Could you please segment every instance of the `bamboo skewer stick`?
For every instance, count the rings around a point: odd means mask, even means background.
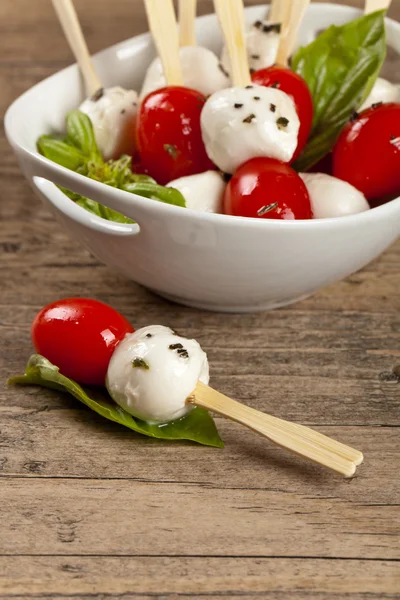
[[[287,66],[289,58],[293,51],[299,27],[309,4],[310,4],[310,0],[281,0],[282,8],[282,31],[276,61],[278,65]]]
[[[195,24],[197,0],[179,0],[178,15],[179,13],[179,34],[180,46],[195,46],[196,44]]]
[[[290,11],[290,4],[281,0],[272,0],[270,6],[269,4],[268,21],[271,23],[281,23],[285,20],[287,11]]]
[[[242,87],[251,84],[251,80],[247,55],[245,33],[243,0],[214,0],[215,11],[218,17],[225,41],[232,67],[232,79],[234,86]]]
[[[84,38],[72,0],[52,0],[52,3],[62,28],[71,50],[78,64],[82,74],[88,96],[93,96],[98,90],[102,88],[102,84],[96,72]]]
[[[242,424],[272,441],[276,444],[338,473],[346,477],[350,477],[354,475],[356,468],[363,460],[363,456],[361,452],[325,436],[309,428],[282,420],[258,411],[229,398],[207,386],[199,382],[192,396],[188,398],[188,402],[207,409],[227,417],[232,420]]]
[[[162,63],[165,77],[168,86],[174,85],[178,86],[183,85],[183,79],[182,70],[179,57],[179,39],[174,8],[171,0],[145,0],[145,4],[149,26],[155,44]]]
[[[365,5],[364,13],[367,14],[373,13],[373,12],[381,10],[388,10],[391,4],[391,0],[366,0]]]

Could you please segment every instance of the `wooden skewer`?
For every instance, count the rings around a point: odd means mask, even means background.
[[[285,13],[291,9],[289,3],[284,2],[281,0],[272,0],[271,4],[269,5],[268,20],[271,23],[282,23],[286,17]]]
[[[278,65],[287,66],[289,58],[293,51],[299,27],[307,8],[310,3],[310,0],[281,0],[282,6],[282,31],[276,61]]]
[[[145,4],[150,30],[160,58],[162,63],[165,77],[167,85],[174,85],[178,86],[183,85],[183,78],[181,65],[179,57],[179,39],[175,14],[172,0],[145,0]]]
[[[267,438],[276,444],[293,452],[309,459],[346,477],[350,477],[354,475],[356,468],[363,460],[363,456],[361,452],[325,436],[309,428],[282,420],[258,411],[229,398],[207,386],[199,382],[193,394],[188,398],[188,402],[212,411],[244,425]]]
[[[52,0],[53,5],[66,38],[69,44],[71,50],[80,68],[85,84],[86,89],[88,96],[93,96],[98,90],[102,88],[102,84],[96,72],[85,41],[72,0]]]
[[[227,48],[231,63],[232,79],[234,86],[242,87],[251,84],[251,80],[247,55],[245,35],[243,0],[214,0],[215,10],[219,20]]]
[[[196,44],[195,24],[197,0],[179,0],[179,6],[178,10],[179,16],[179,32],[180,46],[195,46]]]
[[[366,0],[365,4],[365,8],[364,10],[365,14],[369,14],[380,10],[385,10],[389,9],[392,0]]]

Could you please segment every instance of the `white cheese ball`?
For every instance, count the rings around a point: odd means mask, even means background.
[[[224,172],[232,173],[242,164],[254,157],[270,157],[288,163],[296,150],[300,122],[292,99],[279,89],[252,85],[245,88],[239,87],[229,88],[215,93],[206,101],[201,114],[202,135],[208,157]]]
[[[155,423],[171,421],[183,417],[193,406],[185,402],[195,389],[198,381],[208,385],[209,379],[208,357],[197,342],[177,335],[168,327],[154,325],[140,329],[124,338],[115,349],[108,367],[106,386],[113,400],[130,414],[142,420]]]
[[[329,175],[320,173],[299,173],[299,174],[306,186],[310,197],[311,205],[314,219],[319,219],[344,216],[363,212],[369,209],[370,207],[365,197],[362,193],[349,183]]]
[[[97,144],[105,160],[118,158],[123,154],[132,154],[135,144],[135,133],[138,97],[136,92],[132,90],[126,90],[120,87],[107,88],[109,89],[100,90],[98,94],[91,98],[86,99],[78,109],[88,115],[92,122],[95,136]]]
[[[229,76],[224,72],[215,54],[208,49],[200,46],[183,46],[179,51],[183,75],[184,85],[189,88],[196,90],[207,96],[211,95],[216,91],[227,87],[230,82]],[[167,85],[165,79],[161,59],[158,57],[153,60],[147,72],[140,94],[140,99],[142,99],[150,93]]]
[[[379,103],[389,103],[393,102],[397,103],[400,102],[400,86],[394,84],[382,78],[377,78],[377,79],[369,95],[362,105],[359,110],[362,111],[370,107],[374,104]]]
[[[226,185],[222,174],[216,171],[211,170],[198,174],[184,177],[174,180],[167,184],[167,187],[171,187],[179,190],[182,194],[186,202],[186,207],[194,210],[212,213],[218,213],[222,212],[222,202]]]
[[[256,71],[265,68],[275,65],[280,39],[280,24],[272,24],[267,21],[258,21],[251,26],[246,35],[246,43],[249,68]],[[221,56],[221,62],[223,67],[227,73],[231,73],[231,65],[229,55],[226,47],[224,47]]]

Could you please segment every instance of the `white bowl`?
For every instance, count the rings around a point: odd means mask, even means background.
[[[43,133],[63,129],[67,112],[79,105],[83,98],[83,90],[78,68],[74,65],[54,75],[35,86],[15,101],[6,114],[5,125],[7,135],[25,175],[35,191],[52,210],[66,229],[109,267],[165,297],[186,305],[220,311],[242,312],[262,310],[292,303],[311,294],[320,288],[339,280],[362,268],[384,251],[400,234],[400,198],[361,214],[334,219],[301,221],[284,221],[245,219],[223,215],[206,214],[168,205],[114,189],[65,169],[40,156],[36,149],[36,139]],[[154,53],[150,36],[145,34],[112,47],[96,55],[95,64],[106,86],[119,85],[138,89]],[[314,39],[316,32],[334,23],[340,25],[360,15],[360,11],[353,8],[328,4],[311,4],[302,25],[298,42],[303,45]],[[95,200],[134,219],[136,225],[122,225],[98,218],[75,204],[60,191],[55,184],[62,186]],[[219,52],[221,46],[221,36],[215,15],[198,18],[197,29],[199,43]],[[387,19],[388,43],[400,53],[400,24]],[[246,9],[246,17],[250,23],[263,16],[265,8],[261,6]]]

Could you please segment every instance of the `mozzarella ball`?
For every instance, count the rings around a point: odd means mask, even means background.
[[[292,99],[282,91],[274,88],[252,85],[245,88],[235,87],[216,92],[206,101],[201,114],[202,135],[208,157],[224,172],[232,173],[242,164],[254,157],[270,157],[286,162],[290,161],[296,149],[300,122]]]
[[[217,57],[214,53],[206,48],[199,46],[185,46],[180,49],[180,57],[183,74],[184,85],[189,88],[194,89],[200,92],[206,96],[210,95],[216,91],[227,87],[230,82],[229,76],[223,71]],[[150,93],[166,86],[166,81],[164,75],[161,59],[158,56],[151,64],[147,72],[140,95],[141,100]]]
[[[126,90],[120,87],[115,87],[101,90],[91,98],[86,99],[78,109],[88,115],[92,122],[95,136],[97,144],[105,160],[113,158],[118,158],[123,154],[127,154],[132,155],[135,144],[135,134],[137,110],[137,93],[132,90]]]
[[[113,400],[126,411],[139,419],[149,422],[166,422],[178,419],[191,410],[192,405],[186,403],[187,398],[193,393],[199,380],[206,385],[209,381],[209,368],[206,354],[201,348],[197,341],[181,337],[167,327],[154,325],[140,329],[128,335],[119,344],[111,357],[106,378],[106,386]]]
[[[171,187],[179,190],[185,199],[187,208],[194,210],[212,213],[218,213],[222,212],[222,202],[226,184],[222,174],[216,171],[211,170],[199,174],[183,177],[170,182],[166,187]]]
[[[313,218],[321,219],[325,218],[338,217],[364,212],[370,208],[365,196],[351,184],[329,175],[320,173],[299,173],[307,188],[310,198],[313,215]]]
[[[250,70],[257,70],[271,66],[275,64],[280,40],[280,34],[281,28],[280,24],[272,24],[267,21],[256,21],[248,31],[246,35],[246,43],[249,66]],[[231,69],[231,65],[229,55],[226,47],[224,46],[221,57],[221,62],[223,67],[226,72],[230,73]]]
[[[361,111],[366,109],[377,103],[389,103],[393,102],[397,103],[400,102],[400,86],[394,84],[382,78],[377,78],[377,79],[369,95],[362,105],[359,110]]]

